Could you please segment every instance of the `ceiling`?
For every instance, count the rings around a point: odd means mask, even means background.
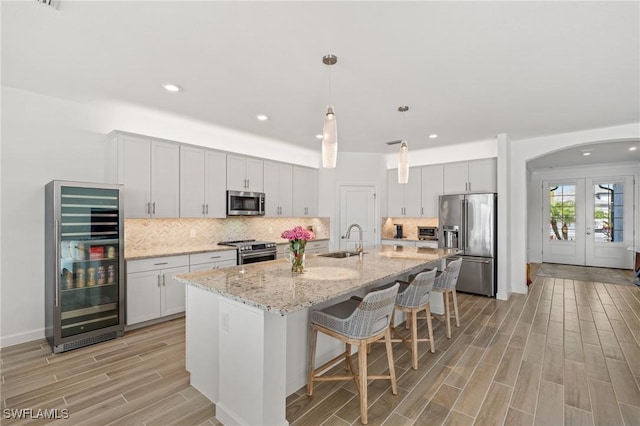
[[[59,0],[57,10],[34,1],[2,1],[2,85],[86,103],[106,101],[140,105],[317,150],[326,105],[333,102],[338,116],[339,151],[389,153],[398,149],[384,142],[406,138],[412,150],[488,139],[507,132],[511,141],[559,133],[640,122],[640,6],[638,2],[490,2],[352,2],[146,1],[108,2]],[[165,81],[180,84],[185,90],[172,94],[160,87]],[[337,54],[338,63],[330,68],[321,62],[325,54]],[[401,104],[411,108],[403,115],[396,110]],[[264,113],[270,118],[262,123],[255,117]]]

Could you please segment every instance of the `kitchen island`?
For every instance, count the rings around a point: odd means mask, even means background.
[[[216,416],[223,424],[288,425],[285,417],[286,397],[306,384],[306,371],[308,317],[310,309],[319,309],[355,295],[362,296],[370,289],[397,279],[406,279],[408,275],[429,267],[441,266],[447,257],[457,254],[457,250],[383,246],[367,249],[365,255],[340,258],[333,258],[307,254],[304,274],[292,274],[289,262],[284,259],[181,275],[176,278],[186,284],[186,368],[191,374],[191,384],[216,404]],[[322,336],[317,342],[316,357],[317,365],[322,364],[344,349],[336,340]]]

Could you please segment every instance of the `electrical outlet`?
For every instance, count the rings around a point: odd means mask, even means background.
[[[196,231],[195,229],[191,229],[190,232],[190,237],[196,237]]]
[[[229,330],[229,314],[226,312],[222,312],[221,315],[221,327],[222,331],[224,331],[228,332]]]

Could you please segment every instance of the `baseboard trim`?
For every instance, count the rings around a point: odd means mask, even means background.
[[[44,328],[29,331],[0,337],[0,347],[4,348],[15,345],[29,342],[38,340],[45,339],[45,333]]]

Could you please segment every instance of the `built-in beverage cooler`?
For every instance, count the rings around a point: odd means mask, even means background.
[[[45,186],[46,211],[45,222],[45,333],[53,352],[57,353],[111,339],[122,335],[124,328],[124,255],[122,185],[99,184],[62,181],[53,181]]]

